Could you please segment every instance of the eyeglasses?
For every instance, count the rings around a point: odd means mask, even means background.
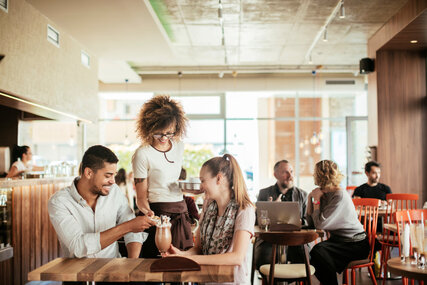
[[[154,133],[153,138],[158,139],[162,139],[160,138],[165,137],[169,139],[175,136],[175,133],[169,133],[163,134],[163,133],[161,134],[155,134]]]

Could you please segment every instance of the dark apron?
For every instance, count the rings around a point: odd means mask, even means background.
[[[165,215],[169,216],[171,224],[172,244],[177,248],[181,250],[186,250],[193,247],[193,237],[191,229],[191,220],[189,216],[187,206],[184,200],[177,202],[166,202],[150,203],[150,207],[156,216]],[[154,258],[159,257],[159,252],[155,244],[155,237],[156,227],[154,226],[146,230],[148,234],[147,240],[143,243],[140,257],[147,258]]]

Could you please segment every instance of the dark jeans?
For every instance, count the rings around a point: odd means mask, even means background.
[[[336,273],[341,273],[351,261],[364,259],[368,256],[370,248],[368,238],[357,242],[342,242],[332,237],[325,241],[321,242],[314,246],[310,253],[311,258],[310,262],[315,268],[315,274],[317,278],[322,284],[333,285],[337,285],[338,283]]]

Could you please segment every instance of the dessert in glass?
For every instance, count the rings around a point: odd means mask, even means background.
[[[170,248],[172,239],[171,234],[171,225],[169,216],[165,216],[161,215],[159,220],[157,220],[155,239],[155,243],[158,249],[161,254],[166,253],[169,249]]]

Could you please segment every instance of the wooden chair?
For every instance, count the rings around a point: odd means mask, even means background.
[[[359,268],[368,267],[371,279],[373,284],[377,285],[373,269],[372,271],[374,249],[375,245],[376,232],[378,217],[378,206],[380,201],[379,199],[365,198],[359,199],[353,199],[353,202],[357,211],[359,220],[362,224],[365,231],[367,233],[370,245],[370,250],[369,254],[367,258],[362,260],[356,260],[349,263],[347,267],[344,271],[344,284],[349,284],[348,279],[348,270],[351,270],[351,275],[352,283],[350,284],[356,285],[355,270]]]
[[[401,233],[403,230],[404,224],[407,223],[412,222],[410,223],[417,224],[424,223],[425,219],[427,219],[427,209],[414,209],[416,210],[411,210],[397,211],[395,214],[395,219],[397,227],[397,235],[398,241],[399,253],[401,253],[401,243],[400,236],[401,238]],[[408,278],[404,277],[402,278],[403,284],[408,284]],[[411,241],[410,248],[410,255],[414,254],[413,253],[412,247],[412,243]],[[412,279],[411,284],[413,284],[414,283]],[[419,283],[422,284],[424,283]]]
[[[418,194],[386,194],[387,205],[388,204],[383,224],[395,224],[395,217],[394,213],[397,211],[415,209],[417,208]],[[381,255],[380,274],[383,274],[383,285],[385,284],[385,280],[387,275],[387,262],[390,256],[390,249],[394,247],[399,247],[398,241],[397,237],[396,232],[392,232],[388,230],[383,227],[382,235],[378,237],[378,239],[382,246]]]
[[[307,249],[305,245],[317,239],[319,235],[315,232],[302,230],[303,231],[281,232],[264,232],[260,233],[259,238],[272,244],[272,255],[270,264],[261,265],[260,270],[263,280],[262,284],[274,284],[274,280],[285,282],[290,282],[301,281],[307,284],[311,285],[311,276],[315,271],[314,267],[310,265]],[[278,245],[297,246],[301,246],[304,253],[304,264],[276,264],[276,254]]]

